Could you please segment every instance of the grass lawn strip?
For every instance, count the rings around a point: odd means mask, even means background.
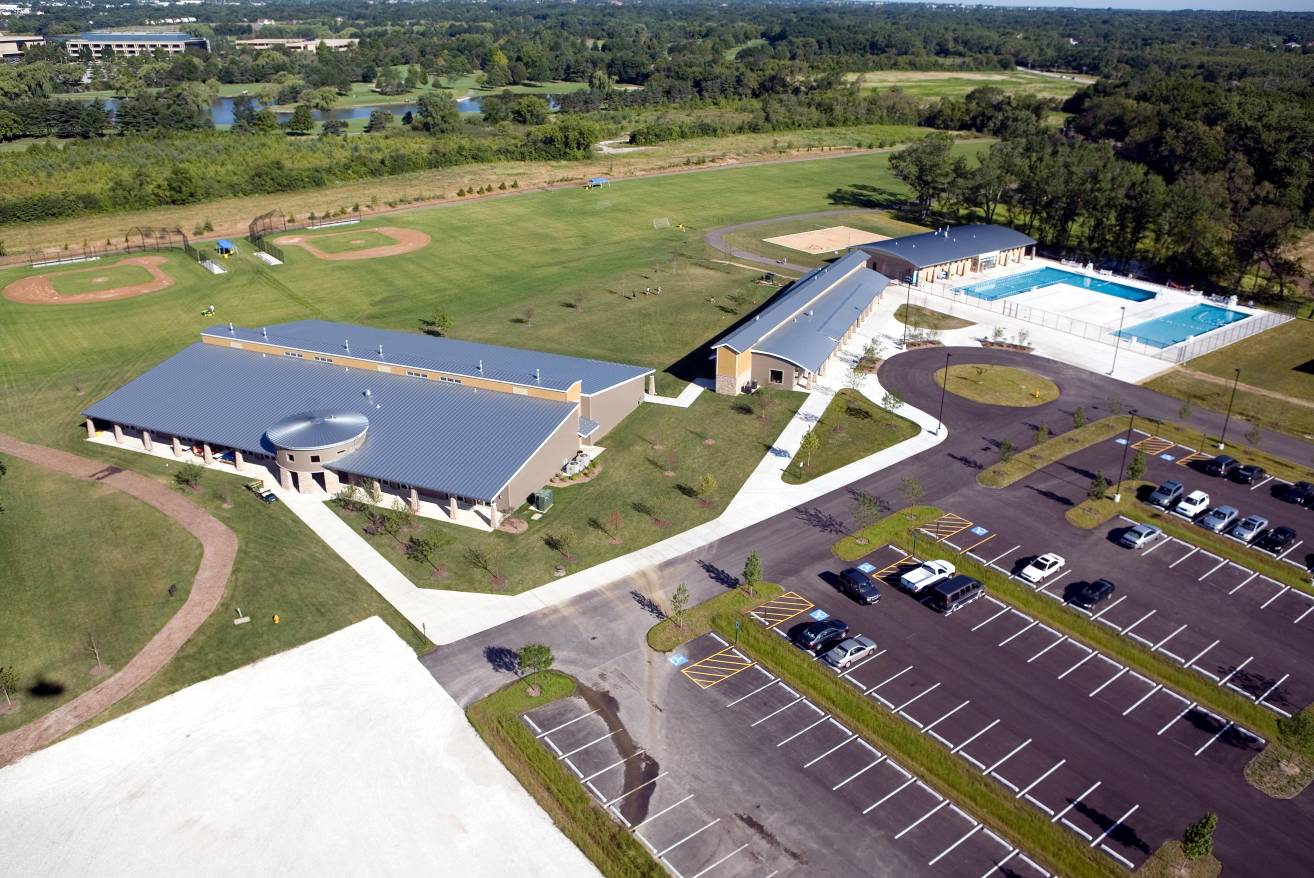
[[[775,583],[761,582],[755,585],[751,593],[740,586],[727,591],[686,610],[684,617],[679,623],[669,616],[650,628],[647,635],[648,646],[655,651],[666,653],[711,631],[713,616],[722,612],[745,614],[761,604],[773,599],[784,591],[783,587]]]
[[[1314,779],[1314,760],[1278,742],[1273,742],[1247,764],[1244,774],[1251,785],[1270,796],[1281,799],[1291,799],[1303,792]]]
[[[1147,860],[1136,873],[1141,878],[1216,878],[1222,872],[1222,865],[1218,859],[1212,855],[1192,860],[1186,857],[1181,842],[1177,840],[1169,840]]]
[[[1223,450],[1218,450],[1218,437],[1208,435],[1202,431],[1167,422],[1146,422],[1138,418],[1136,428],[1208,454],[1227,454],[1238,458],[1244,463],[1252,463],[1261,466],[1274,476],[1291,481],[1314,481],[1314,469],[1278,457],[1239,440],[1239,433],[1229,430],[1230,439]],[[1244,429],[1244,424],[1240,424],[1233,418],[1232,428]]]
[[[1038,470],[1079,451],[1127,431],[1131,418],[1126,415],[1114,415],[1087,424],[1015,453],[1009,460],[996,463],[981,471],[977,476],[978,483],[986,487],[999,488],[1007,487]]]
[[[1021,369],[997,365],[969,364],[951,365],[948,370],[948,392],[973,401],[992,405],[1016,407],[1030,407],[1039,406],[1058,398],[1060,389],[1053,382],[1037,374]],[[938,386],[945,386],[946,369],[936,370],[935,379]]]
[[[1091,530],[1106,524],[1126,508],[1130,508],[1130,501],[1143,488],[1154,488],[1152,482],[1125,480],[1120,486],[1110,486],[1104,498],[1089,498],[1066,510],[1065,515],[1066,520],[1075,527],[1086,530]],[[1114,501],[1115,492],[1121,497],[1120,501]]]
[[[923,736],[912,726],[887,712],[877,703],[821,667],[786,640],[756,624],[744,624],[738,632],[738,645],[748,656],[783,679],[891,758],[983,821],[995,833],[1036,858],[1050,870],[1072,878],[1091,878],[1126,874],[1076,836],[1052,823],[1044,813],[1020,802],[1001,785],[981,775],[940,745]],[[727,640],[735,638],[736,613],[720,613],[714,619],[714,629]]]
[[[802,455],[796,455],[782,475],[782,481],[791,484],[800,484],[918,435],[921,429],[917,424],[880,406],[853,390],[845,388],[839,391],[827,406],[820,420],[812,429],[820,441],[819,448],[809,459]]]
[[[919,305],[905,305],[899,305],[895,313],[895,319],[913,328],[926,329],[939,331],[965,328],[974,325],[974,322]]]
[[[545,671],[517,680],[468,707],[467,717],[486,744],[551,818],[556,826],[609,878],[667,878],[667,873],[634,836],[608,815],[582,785],[533,735],[520,717],[528,711],[574,695],[576,684],[573,678],[555,671]],[[529,685],[539,687],[540,695],[532,698],[526,693]]]

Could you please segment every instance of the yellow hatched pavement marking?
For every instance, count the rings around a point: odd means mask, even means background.
[[[911,568],[919,566],[919,562],[913,561],[911,555],[907,554],[902,558],[871,574],[874,578],[881,579],[893,572],[903,567]]]
[[[968,554],[973,550],[990,541],[995,538],[996,535],[992,533],[970,546],[960,551],[964,554]]]
[[[934,537],[941,542],[971,527],[973,522],[953,513],[947,513],[920,528]]]
[[[797,593],[791,592],[786,592],[755,609],[753,613],[764,621],[768,627],[773,627],[797,616],[813,608],[815,604]]]
[[[1157,436],[1149,436],[1144,439],[1134,443],[1131,447],[1151,455],[1158,455],[1174,447],[1176,443]]]
[[[707,689],[753,666],[754,662],[740,653],[733,647],[728,647],[680,670],[680,672],[701,688]]]
[[[1180,466],[1187,466],[1192,462],[1207,459],[1211,459],[1212,455],[1198,451],[1194,451],[1174,462]]]

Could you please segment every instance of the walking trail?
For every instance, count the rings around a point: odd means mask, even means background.
[[[20,728],[0,736],[0,768],[54,742],[84,722],[120,701],[162,669],[216,608],[222,600],[238,548],[237,536],[215,517],[165,485],[144,476],[77,455],[26,443],[0,432],[0,452],[76,478],[100,482],[152,506],[180,524],[202,543],[203,553],[191,590],[183,606],[123,668],[90,690]]]

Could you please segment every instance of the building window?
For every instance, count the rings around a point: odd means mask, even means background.
[[[320,455],[311,455],[310,462],[314,463],[318,463],[322,460]]]
[[[418,371],[406,370],[406,375],[410,377],[421,378],[427,379],[429,377],[427,373]]]
[[[784,381],[784,375],[783,370],[777,369],[769,369],[769,383],[779,385],[783,385]]]
[[[295,456],[291,454],[287,454],[287,459],[290,463],[295,461]]]
[[[333,363],[334,361],[331,357],[315,355],[313,359],[317,362],[326,363]]]
[[[286,357],[299,358],[304,358],[302,353],[294,351],[284,351],[282,355]]]
[[[450,383],[458,384],[462,384],[462,379],[443,375],[445,376],[439,376],[439,381]]]

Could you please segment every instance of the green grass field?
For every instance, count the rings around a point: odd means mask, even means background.
[[[49,277],[55,292],[61,295],[74,295],[146,283],[152,280],[151,273],[141,266],[133,265],[102,264],[93,267],[54,272]]]
[[[927,98],[953,97],[960,98],[978,87],[998,87],[1009,93],[1066,99],[1093,79],[1077,76],[1067,79],[1019,70],[997,71],[922,71],[888,70],[847,75],[851,81],[859,81],[863,89],[882,89],[897,88],[911,95]]]
[[[797,456],[783,475],[783,481],[792,484],[800,484],[917,435],[920,431],[918,425],[879,406],[852,390],[844,389],[839,392],[829,404],[814,429],[820,441],[818,449],[808,459]]]
[[[154,509],[109,487],[67,477],[11,457],[4,459],[8,472],[1,483],[5,510],[0,523],[0,592],[5,604],[0,616],[0,665],[15,669],[20,710],[0,715],[0,733],[25,724],[87,690],[103,679],[90,673],[96,662],[87,642],[94,635],[103,663],[113,670],[120,669],[184,603],[201,557],[200,545],[186,531]],[[179,586],[174,597],[167,593],[171,584]]]
[[[871,231],[874,236],[894,237],[924,231],[924,228],[895,219],[885,212],[855,210],[851,212],[810,220],[787,220],[729,233],[725,236],[726,242],[737,248],[773,259],[787,259],[790,263],[815,267],[835,257],[832,253],[812,254],[766,241],[765,239],[837,226],[843,226]]]
[[[968,320],[918,305],[905,305],[898,306],[895,315],[895,319],[913,328],[926,329],[939,331],[963,328],[974,325],[972,321]]]
[[[1059,392],[1057,385],[1042,376],[1023,369],[994,365],[961,364],[951,366],[947,371],[949,392],[977,402],[999,406],[1022,407],[1038,406],[1058,398]],[[935,373],[935,382],[942,387],[946,382],[946,370],[942,368]]]
[[[311,233],[305,236],[315,248],[325,253],[334,254],[394,245],[396,240],[382,233],[367,229],[351,228],[344,231],[340,230],[331,232]]]
[[[453,92],[458,98],[467,94],[474,96],[499,93],[506,91],[517,94],[565,94],[588,89],[588,83],[575,81],[548,81],[539,83],[514,85],[498,88],[491,88],[481,85],[477,73],[456,77],[443,77],[438,80],[438,87]]]

